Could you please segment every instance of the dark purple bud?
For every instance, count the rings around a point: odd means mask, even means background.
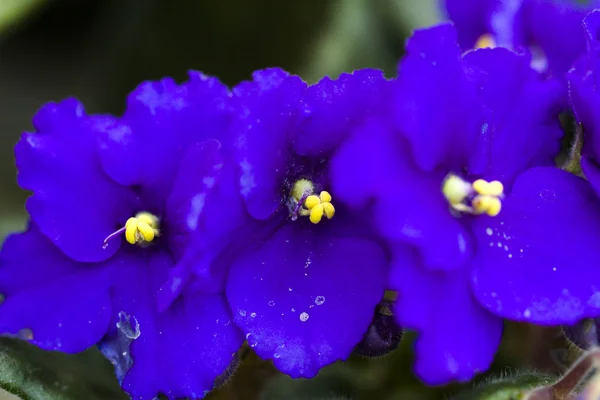
[[[381,357],[396,349],[401,341],[403,330],[395,322],[393,314],[393,303],[384,299],[378,306],[372,321],[368,329],[361,342],[354,349],[355,353],[365,357]]]

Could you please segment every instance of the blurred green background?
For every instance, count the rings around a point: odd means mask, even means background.
[[[430,25],[441,19],[434,0],[305,0],[301,1],[247,0],[0,0],[0,176],[3,196],[0,205],[0,236],[23,227],[25,219],[23,203],[27,195],[16,186],[12,148],[22,131],[31,129],[31,117],[44,102],[75,96],[83,101],[89,112],[122,113],[126,96],[139,82],[169,76],[183,81],[189,68],[217,76],[230,86],[249,78],[253,70],[271,66],[280,66],[313,82],[325,75],[335,77],[342,72],[364,67],[380,68],[393,75],[407,36],[415,27]],[[241,367],[225,386],[211,395],[210,399],[437,399],[453,395],[461,387],[425,388],[411,374],[411,334],[403,339],[401,349],[382,359],[355,359],[326,368],[316,379],[293,381],[277,373],[270,364],[248,353]],[[0,343],[0,382],[12,389],[27,381],[24,397],[34,398],[122,399],[109,364],[93,351],[77,356],[44,353],[24,344],[2,339]],[[495,375],[511,376],[524,365],[531,365],[555,374],[563,369],[569,353],[560,332],[515,325],[507,327],[505,346],[495,363]],[[0,393],[0,399],[10,398],[7,394]],[[36,381],[48,386],[42,390]],[[22,364],[14,364],[15,356]]]

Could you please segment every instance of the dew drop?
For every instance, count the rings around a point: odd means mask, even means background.
[[[253,311],[250,315],[251,318],[255,318],[257,314],[254,312]]]
[[[523,313],[524,318],[529,318],[531,315],[531,311],[529,309],[525,309]]]
[[[304,322],[308,320],[309,318],[309,314],[305,312],[302,312],[299,317],[302,322]]]
[[[272,300],[268,302],[268,305],[272,307],[275,306],[275,302]]]
[[[239,310],[239,312],[240,316],[245,317],[246,315],[246,311],[244,310]]]
[[[295,308],[291,308],[291,312],[295,312],[296,311]]]
[[[278,359],[282,356],[278,353],[274,353],[273,356],[273,358]]]
[[[490,236],[494,235],[493,234],[493,230],[492,229],[488,227],[487,229],[486,227],[486,234]]]
[[[247,335],[246,333],[246,339],[248,343],[248,345],[252,348],[256,347],[258,343],[256,339],[253,335],[252,333],[248,333]]]
[[[325,297],[323,296],[316,296],[315,300],[315,304],[319,306],[323,304],[325,301]]]

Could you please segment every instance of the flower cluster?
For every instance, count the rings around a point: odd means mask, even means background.
[[[547,325],[573,324],[584,318],[600,316],[600,275],[595,271],[600,239],[600,98],[595,81],[600,53],[600,10],[587,16],[579,34],[589,43],[572,49],[576,67],[564,77],[566,57],[554,59],[543,34],[520,32],[544,50],[549,70],[535,69],[535,53],[500,46],[468,50],[482,34],[493,32],[496,41],[510,30],[498,27],[501,1],[480,2],[465,16],[455,0],[445,2],[459,29],[448,23],[416,31],[409,40],[396,77],[387,80],[379,70],[365,69],[310,85],[278,68],[254,72],[253,79],[229,89],[215,79],[193,71],[181,85],[170,79],[143,83],[129,96],[123,116],[89,115],[75,98],[45,105],[34,118],[35,132],[24,132],[15,149],[19,185],[32,193],[26,204],[30,219],[26,232],[8,236],[0,254],[0,333],[26,340],[44,349],[76,353],[96,345],[112,363],[123,389],[136,399],[200,397],[225,380],[238,363],[237,352],[244,343],[291,377],[314,377],[322,367],[355,353],[379,355],[396,346],[402,328],[417,331],[415,372],[427,385],[469,380],[489,367],[500,342],[504,319]],[[563,134],[558,116],[572,108],[587,134],[581,163],[588,180],[555,166]],[[539,6],[555,17],[557,8],[523,0],[509,15],[524,18]],[[396,292],[396,300],[384,299],[385,290]],[[477,24],[465,28],[476,13]]]

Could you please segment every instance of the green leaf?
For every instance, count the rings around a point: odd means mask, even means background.
[[[18,396],[25,400],[63,400],[80,399],[99,400],[108,398],[117,400],[128,398],[120,389],[112,373],[112,366],[100,354],[97,350],[92,349],[76,355],[54,352],[46,352],[24,342],[0,337],[0,388]]]

